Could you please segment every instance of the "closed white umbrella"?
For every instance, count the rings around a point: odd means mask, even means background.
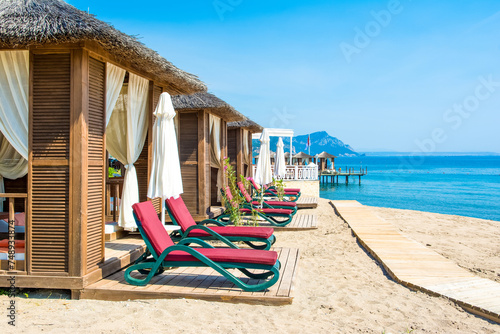
[[[286,166],[284,150],[284,145],[281,137],[280,137],[277,144],[276,159],[274,173],[275,178],[283,179],[286,175]]]
[[[271,160],[270,151],[270,142],[268,133],[267,129],[264,129],[261,135],[260,140],[261,143],[259,157],[255,177],[255,181],[262,186],[272,182]]]
[[[174,118],[176,114],[169,94],[165,92],[160,95],[160,98],[154,114],[156,118],[153,128],[153,148],[151,173],[147,197],[152,198],[162,197],[162,223],[165,224],[165,205],[164,200],[171,197],[178,198],[183,191],[176,132],[175,131]]]

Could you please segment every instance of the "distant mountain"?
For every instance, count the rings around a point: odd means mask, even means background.
[[[311,146],[310,153],[312,155],[318,154],[325,151],[336,156],[359,156],[360,154],[356,152],[353,148],[348,145],[343,143],[340,139],[329,135],[326,131],[322,131],[318,132],[312,133],[310,135]],[[293,137],[293,142],[292,142],[294,154],[301,152],[309,153],[306,147],[308,135],[300,135]],[[260,141],[253,139],[253,154],[258,156],[260,148]],[[275,152],[279,137],[271,137],[270,144],[271,150]],[[290,152],[290,147],[289,138],[282,138],[284,143],[284,148],[285,152]]]

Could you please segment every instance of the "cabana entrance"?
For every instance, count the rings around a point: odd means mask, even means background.
[[[2,110],[8,113],[0,113],[0,174],[5,177],[0,197],[4,198],[0,215],[0,278],[16,275],[16,287],[62,288],[76,291],[97,280],[108,270],[117,270],[116,265],[125,265],[141,254],[143,241],[139,245],[131,240],[121,246],[121,253],[116,253],[118,258],[108,256],[105,246],[105,222],[111,217],[126,229],[134,230],[126,213],[117,211],[118,203],[126,203],[127,188],[134,183],[134,178],[122,173],[134,169],[139,198],[127,199],[134,202],[147,200],[146,196],[151,157],[149,149],[151,141],[152,113],[161,93],[167,90],[174,93],[186,92],[179,89],[162,87],[153,80],[138,75],[136,71],[110,63],[104,52],[95,44],[89,43],[83,48],[79,43],[67,48],[46,46],[28,50],[0,51],[0,60],[13,72],[2,72],[21,82],[18,90],[1,88],[2,100]],[[123,165],[121,178],[108,177],[108,153]],[[8,258],[8,238],[15,239],[15,257]],[[106,113],[113,99],[119,104],[112,114]],[[113,72],[122,72],[113,82]],[[9,282],[1,278],[0,287]],[[15,141],[25,142],[25,149]],[[160,201],[156,199],[155,203],[159,211]],[[0,81],[9,83],[0,74]],[[16,104],[16,99],[26,103]]]

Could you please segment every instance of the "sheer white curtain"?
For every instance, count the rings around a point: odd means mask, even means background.
[[[221,147],[220,143],[221,131],[221,118],[214,116],[210,114],[209,118],[210,130],[210,141],[211,145],[210,154],[210,158],[211,166],[218,169],[217,176],[217,201],[220,202],[221,200],[221,195],[220,190],[223,186],[222,175],[222,166]]]
[[[124,79],[126,74],[126,70],[112,64],[107,63],[106,91],[106,127],[110,120],[113,111],[117,101],[122,89]]]
[[[28,145],[28,127],[29,109],[28,104],[29,82],[29,51],[0,51],[0,130],[1,134],[0,141],[0,192],[4,192],[3,176],[14,180],[27,174]]]
[[[3,179],[4,177],[10,179],[16,179],[21,177],[27,174],[28,170],[28,161],[22,157],[6,139],[0,131],[0,193],[5,193],[5,189]],[[5,198],[0,198],[0,202],[5,201]]]
[[[244,154],[243,160],[245,164],[249,164],[249,144],[248,146],[249,131],[245,129],[243,129],[243,156]]]
[[[131,73],[130,72],[127,93],[120,94],[106,130],[106,143],[109,153],[125,165],[125,172],[122,197],[120,207],[120,215],[118,224],[127,230],[134,230],[136,226],[132,211],[132,204],[139,202],[139,195],[137,175],[134,165],[138,158],[142,150],[147,133],[148,123],[148,115],[147,110],[149,81]]]

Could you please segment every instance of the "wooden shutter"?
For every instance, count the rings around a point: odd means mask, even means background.
[[[103,261],[104,257],[104,188],[105,178],[104,151],[105,97],[105,64],[90,57],[89,62],[89,103],[88,126],[88,204],[87,227],[87,245],[86,254],[87,262],[86,266],[89,271]]]
[[[184,191],[182,197],[187,207],[193,216],[199,214],[199,205],[198,198],[199,194],[198,190],[198,113],[191,113],[179,113],[179,125],[180,129],[179,143],[181,170]]]
[[[237,131],[240,129],[228,129],[227,133],[228,139],[227,137],[228,152],[228,156],[230,159],[231,164],[235,169],[236,172],[237,156]]]
[[[31,170],[28,181],[31,185],[31,223],[32,227],[31,250],[31,271],[37,272],[68,273],[69,204],[69,165],[70,135],[70,76],[71,67],[70,54],[34,54],[32,70],[33,86],[32,91],[33,95],[31,133],[31,143],[32,153],[30,162]]]

